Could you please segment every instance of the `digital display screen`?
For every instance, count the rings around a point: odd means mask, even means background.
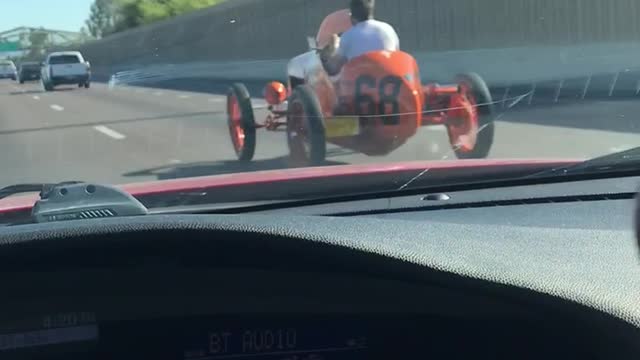
[[[288,327],[249,327],[226,329],[214,329],[203,332],[185,352],[184,360],[253,359],[312,359],[316,360],[325,359],[356,359],[367,350],[367,337],[360,331],[353,329],[337,329],[315,328],[300,326],[290,326]]]
[[[63,313],[49,315],[25,321],[7,322],[0,324],[0,359],[19,360],[153,359],[158,360],[343,360],[412,358],[431,359],[476,358],[495,358],[496,350],[520,359],[561,358],[575,358],[572,349],[585,349],[578,344],[569,347],[565,336],[549,337],[550,330],[523,324],[521,320],[507,320],[490,322],[430,316],[366,315],[274,315],[249,315],[199,316],[125,320],[96,319],[94,313]]]
[[[97,325],[87,325],[83,326],[42,330],[37,330],[19,333],[4,334],[0,334],[0,351],[42,346],[78,342],[83,341],[98,340],[98,329]]]
[[[94,312],[70,312],[51,314],[13,322],[4,322],[0,328],[0,359],[58,359],[62,357],[69,359],[83,358],[81,354],[101,354],[113,358],[126,359],[144,355],[156,359],[195,360],[249,359],[306,360],[345,359],[364,359],[368,349],[367,336],[363,326],[352,323],[347,324],[328,319],[276,318],[214,317],[171,318],[136,321],[97,321]]]
[[[96,321],[96,315],[92,312],[66,312],[47,314],[27,319],[12,321],[1,321],[0,326],[0,359],[30,359],[60,359],[71,353],[88,352],[96,348],[99,340],[99,326]]]
[[[315,318],[258,317],[225,317],[197,317],[124,323],[100,323],[100,351],[108,351],[111,357],[126,358],[135,354],[144,354],[146,358],[186,360],[221,360],[225,359],[288,360],[365,359],[369,349],[366,327],[359,323],[353,322],[345,323],[329,319]]]

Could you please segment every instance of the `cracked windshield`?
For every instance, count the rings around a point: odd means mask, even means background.
[[[55,2],[42,0],[3,1],[0,16],[0,155],[4,170],[0,176],[0,197],[33,196],[40,185],[74,181],[123,186],[146,194],[155,193],[155,206],[321,197],[383,190],[399,191],[414,187],[533,175],[564,176],[579,162],[600,158],[579,168],[583,172],[638,168],[639,155],[632,149],[640,145],[640,3],[633,0],[480,0],[67,0]],[[163,200],[163,193],[228,186],[213,198],[202,192]],[[345,174],[358,176],[342,183],[327,181]],[[292,179],[314,179],[294,188],[287,185]],[[265,185],[276,183],[285,184],[278,193]]]

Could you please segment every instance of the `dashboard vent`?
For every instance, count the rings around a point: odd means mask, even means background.
[[[410,212],[446,210],[508,206],[566,203],[579,202],[590,202],[614,200],[629,200],[635,198],[636,193],[613,193],[609,194],[596,194],[574,195],[533,198],[499,200],[451,203],[454,197],[446,204],[425,206],[405,207],[401,207],[393,209],[375,210],[356,212],[332,214],[334,216],[352,216],[382,214]]]
[[[619,193],[617,194],[602,194],[580,195],[559,196],[551,197],[532,198],[522,199],[497,200],[441,205],[431,206],[427,207],[428,210],[451,209],[456,209],[480,207],[507,206],[522,205],[545,204],[561,203],[586,202],[632,199],[635,197],[635,193]]]
[[[108,209],[100,209],[98,210],[89,210],[80,212],[79,217],[81,219],[93,219],[100,218],[115,217],[116,215],[114,212]]]

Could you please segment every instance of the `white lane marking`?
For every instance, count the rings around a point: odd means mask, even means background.
[[[33,98],[35,100],[40,100],[40,97],[36,95],[34,95]]]
[[[174,165],[179,164],[183,163],[182,162],[181,160],[177,159],[171,159],[169,162],[169,163]]]
[[[105,126],[99,125],[98,126],[94,126],[94,129],[99,132],[105,135],[117,140],[121,140],[126,138],[126,136],[116,131]]]
[[[226,100],[223,98],[211,98],[207,100],[210,102],[215,103],[219,102],[223,102]]]
[[[448,129],[444,126],[440,126],[442,125],[438,126],[427,126],[426,129],[427,131],[442,132],[446,132],[447,130]]]
[[[162,96],[163,94],[163,92],[159,91],[157,91],[153,93],[153,95],[158,96]]]
[[[191,97],[188,95],[179,95],[178,98],[183,99],[187,99]]]
[[[64,109],[65,108],[61,106],[56,104],[54,104],[50,106],[51,109],[55,111],[63,111]]]

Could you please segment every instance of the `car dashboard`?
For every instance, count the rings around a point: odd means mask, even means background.
[[[489,297],[434,287],[430,288],[409,283],[349,277],[305,274],[294,276],[286,273],[263,271],[159,272],[150,270],[117,274],[97,271],[81,276],[95,286],[99,277],[101,287],[89,293],[87,284],[77,276],[65,272],[51,277],[49,284],[57,284],[56,277],[62,276],[83,291],[66,290],[66,295],[48,296],[40,301],[5,303],[6,307],[39,309],[28,317],[4,314],[0,347],[4,358],[27,359],[145,358],[166,359],[365,359],[378,358],[393,359],[407,356],[426,358],[467,358],[472,355],[487,358],[555,358],[562,353],[567,358],[583,358],[595,349],[579,345],[592,344],[598,339],[583,330],[586,325],[569,321],[558,326],[559,319],[550,312],[540,311],[533,315],[526,305],[508,302],[497,302]]]
[[[23,274],[17,279],[47,294],[41,299],[17,298],[2,305],[7,309],[38,309],[32,313],[6,312],[3,317],[0,339],[2,358],[27,359],[145,358],[166,359],[394,359],[410,355],[414,358],[519,358],[587,358],[599,349],[584,344],[595,345],[602,337],[584,330],[590,323],[577,321],[548,309],[534,309],[526,304],[493,298],[488,294],[397,281],[342,274],[299,273],[259,270],[170,270],[151,267],[133,272],[93,271],[60,272],[49,276]]]
[[[309,360],[338,359],[636,359],[640,353],[639,308],[640,271],[630,223],[633,198],[611,196],[610,200],[551,202],[515,202],[504,206],[434,209],[400,207],[395,211],[368,208],[358,215],[364,204],[352,204],[351,214],[342,206],[340,214],[326,214],[326,208],[234,215],[161,215],[3,227],[0,237],[0,279],[2,286],[0,321],[0,359],[166,359],[189,360],[246,359]],[[556,185],[540,186],[540,192],[567,191]],[[453,194],[461,200],[474,194]]]

